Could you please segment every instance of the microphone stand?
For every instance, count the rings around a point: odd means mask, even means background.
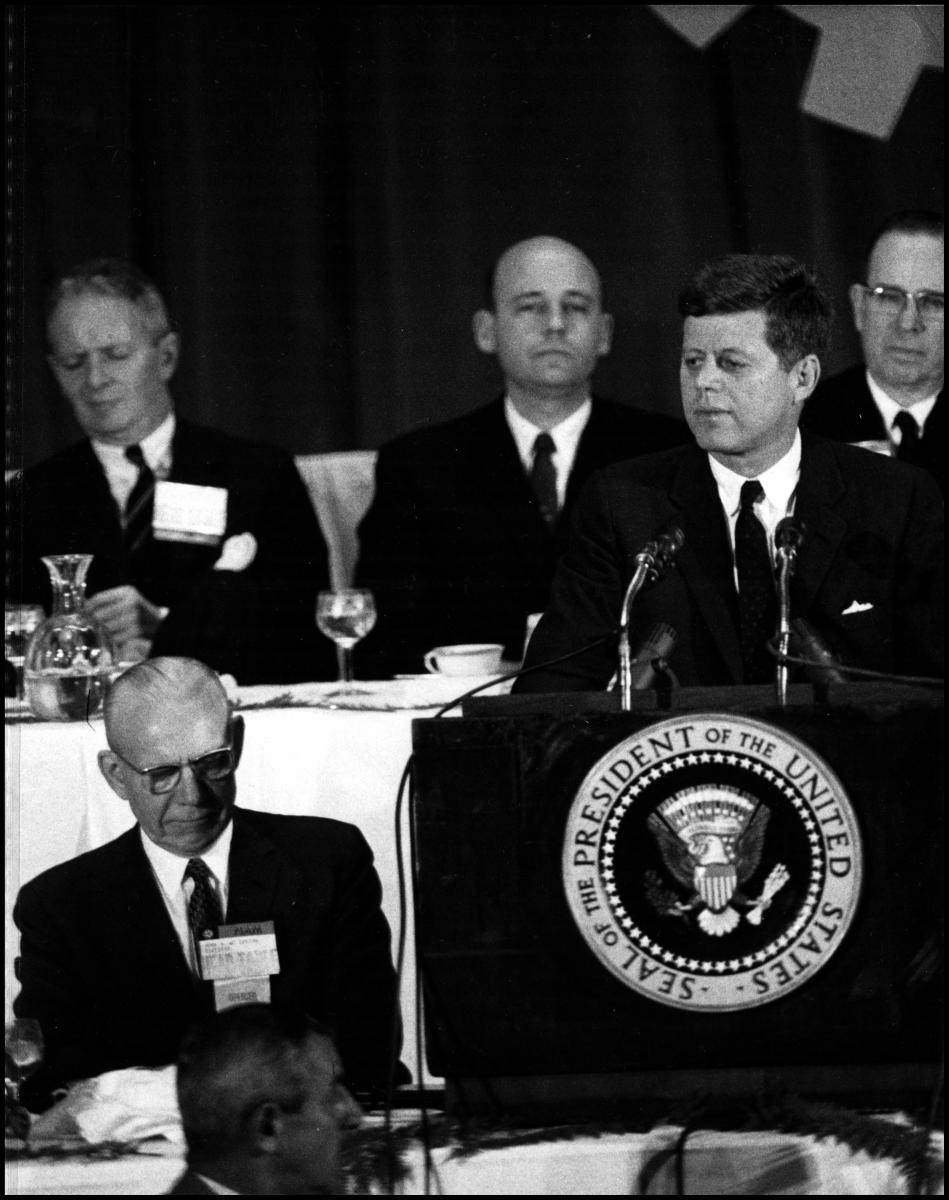
[[[790,580],[796,565],[798,549],[803,538],[803,529],[795,525],[789,517],[780,521],[775,533],[775,547],[777,562],[778,617],[777,636],[778,658],[776,672],[776,695],[779,706],[786,709],[789,675],[787,657],[789,653],[791,628],[790,617]]]
[[[645,585],[658,582],[684,542],[684,535],[678,527],[673,526],[654,540],[649,540],[635,557],[636,567],[625,593],[620,616],[619,635],[619,684],[621,711],[630,712],[632,707],[632,665],[629,632],[629,622],[633,601]]]

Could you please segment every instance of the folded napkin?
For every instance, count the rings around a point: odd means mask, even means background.
[[[80,1137],[90,1144],[109,1142],[132,1142],[160,1136],[177,1143],[184,1143],[175,1089],[175,1067],[170,1065],[162,1068],[132,1068],[113,1071],[72,1085],[67,1095],[46,1112],[35,1118],[30,1129],[29,1142]]]

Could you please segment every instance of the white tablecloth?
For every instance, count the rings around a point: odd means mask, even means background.
[[[411,750],[411,720],[434,715],[436,708],[392,711],[339,711],[310,707],[280,707],[245,710],[246,734],[243,758],[238,770],[238,803],[247,808],[276,813],[330,816],[358,825],[373,851],[383,890],[383,906],[393,934],[393,957],[399,932],[395,820],[397,787]],[[97,767],[97,753],[106,746],[102,721],[6,724],[6,1011],[9,1015],[16,988],[12,967],[17,941],[10,911],[19,886],[47,868],[111,840],[134,824],[129,808],[108,788]],[[462,691],[466,682],[431,677],[398,685],[365,685],[379,693],[380,703],[443,702]],[[415,983],[413,926],[409,907],[401,1000],[405,1033],[403,1059],[418,1080],[415,1050],[414,995]],[[261,703],[285,694],[299,700],[333,690],[329,684],[287,688],[253,688],[242,691],[242,700]],[[403,844],[408,851],[407,824],[403,824]]]

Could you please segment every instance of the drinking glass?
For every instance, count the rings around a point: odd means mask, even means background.
[[[29,605],[7,604],[5,608],[4,641],[4,650],[5,658],[14,668],[16,675],[16,699],[22,699],[24,694],[23,685],[23,666],[27,643],[31,635],[45,618],[45,611],[39,605]]]
[[[376,623],[376,609],[373,595],[370,590],[349,588],[319,592],[316,613],[316,622],[320,631],[335,642],[339,653],[339,682],[342,686],[328,695],[327,699],[349,695],[359,694],[359,689],[352,687],[353,677],[352,650],[356,643],[368,634]]]
[[[5,1032],[5,1055],[15,1091],[15,1098],[18,1102],[22,1082],[37,1070],[43,1060],[44,1042],[39,1022],[35,1019],[17,1017],[7,1024]]]

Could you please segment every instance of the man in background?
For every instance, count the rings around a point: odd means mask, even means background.
[[[381,909],[381,887],[368,845],[357,827],[335,820],[257,812],[236,807],[236,773],[243,743],[243,720],[232,715],[220,679],[201,662],[180,658],[156,658],[130,668],[110,687],[105,704],[105,732],[109,748],[99,753],[99,768],[114,793],[132,809],[137,825],[113,841],[42,873],[22,888],[13,914],[21,934],[17,1014],[38,1019],[45,1038],[44,1063],[28,1083],[34,1104],[55,1087],[113,1069],[172,1063],[185,1030],[199,1017],[249,995],[304,1012],[327,1026],[341,1052],[354,1090],[384,1094],[390,1078],[390,1049],[397,1056],[399,1021],[388,925]],[[214,942],[222,924],[232,928],[216,959]],[[247,942],[248,928],[268,925]],[[235,965],[220,975],[221,957]]]
[[[530,644],[526,665],[532,667],[577,650],[575,657],[518,679],[515,691],[605,689],[617,665],[616,631],[625,592],[647,543],[673,526],[685,536],[673,568],[635,600],[630,627],[633,648],[648,642],[657,624],[671,625],[677,640],[666,658],[682,685],[723,685],[773,682],[776,661],[767,651],[777,623],[774,565],[776,528],[788,516],[803,534],[790,593],[792,618],[804,618],[843,664],[878,672],[939,676],[943,669],[943,517],[937,488],[922,470],[798,430],[801,411],[817,383],[829,329],[830,306],[810,269],[786,256],[735,254],[713,261],[698,271],[679,297],[683,326],[680,384],[684,412],[696,444],[609,467],[592,480],[575,515],[571,540],[554,583],[552,600]]]
[[[179,341],[158,288],[133,265],[116,260],[99,260],[76,267],[53,285],[47,307],[48,364],[87,439],[27,470],[7,488],[9,592],[14,598],[49,605],[49,582],[40,556],[70,553],[93,554],[88,580],[89,609],[110,631],[122,659],[135,660],[153,653],[192,655],[246,684],[330,678],[334,668],[332,650],[313,628],[316,593],[329,580],[326,549],[309,497],[288,454],[177,419],[169,386],[178,362]]]
[[[168,1194],[343,1195],[340,1154],[347,1133],[359,1126],[361,1110],[343,1083],[341,1062],[331,1040],[312,1023],[292,1013],[257,1004],[232,1008],[192,1028],[182,1044],[177,1063],[178,1102],[188,1150],[188,1168]]]
[[[850,302],[865,361],[821,383],[806,406],[802,426],[843,441],[866,444],[889,453],[899,459],[926,468],[944,491],[945,413],[943,400],[944,352],[944,222],[940,214],[910,210],[889,217],[872,240],[865,267],[865,282],[851,285]]]
[[[502,642],[508,659],[521,658],[527,616],[545,607],[556,561],[563,550],[568,515],[584,482],[596,469],[617,460],[662,449],[688,439],[682,422],[593,397],[589,386],[596,364],[610,349],[614,322],[603,310],[600,279],[596,268],[581,250],[555,237],[536,237],[509,247],[495,264],[486,305],[474,315],[473,335],[479,351],[496,356],[504,377],[503,397],[450,422],[409,433],[382,447],[378,456],[375,499],[359,530],[361,550],[357,581],[376,592],[379,624],[361,649],[363,670],[372,675],[421,671],[423,652],[441,643]]]

